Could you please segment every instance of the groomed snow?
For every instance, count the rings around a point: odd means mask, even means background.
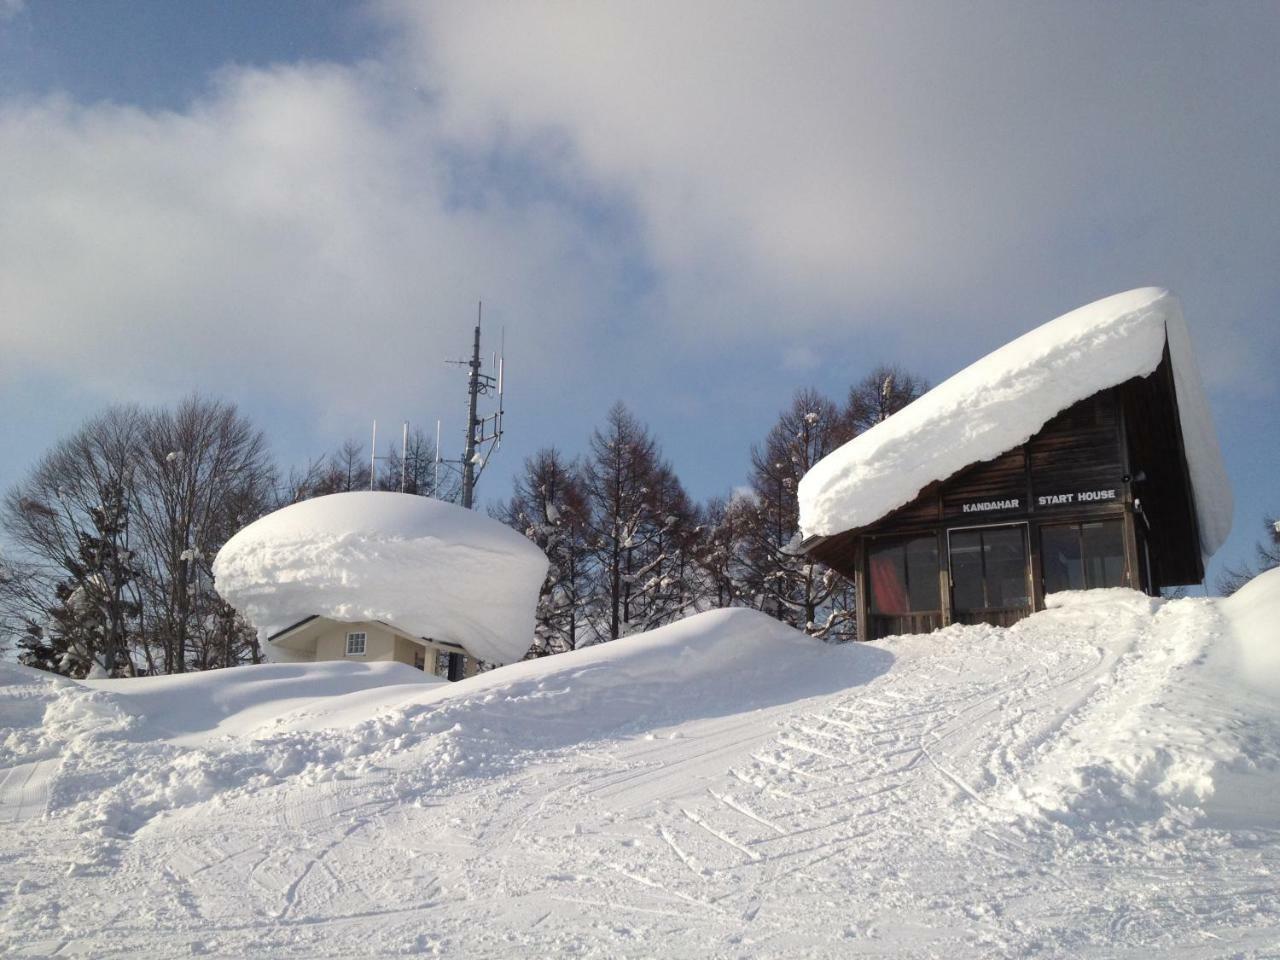
[[[315,614],[341,621],[383,621],[413,636],[443,640],[461,645],[477,659],[504,664],[521,659],[532,642],[536,601],[548,567],[547,557],[526,538],[495,520],[439,500],[391,492],[350,492],[330,495],[290,505],[252,523],[229,540],[215,558],[213,568],[216,590],[266,637]],[[285,653],[264,642],[267,658],[288,659]]]
[[[1229,535],[1232,518],[1232,495],[1180,305],[1166,289],[1143,288],[1105,298],[1046,323],[970,365],[885,421],[838,448],[814,466],[799,483],[800,526],[806,537],[831,535],[871,524],[914,499],[930,483],[942,481],[970,464],[990,460],[1026,441],[1057,413],[1102,390],[1153,372],[1159,365],[1167,339],[1172,361],[1178,406],[1199,523],[1202,549],[1207,559]]]
[[[391,670],[385,687],[354,688],[371,676],[320,663],[83,684],[0,663],[0,956],[114,958],[484,956],[819,958],[1274,957],[1280,926],[1280,691],[1250,675],[1276,656],[1280,569],[1231,597],[1160,601],[1125,589],[1055,594],[1052,607],[1007,629],[972,625],[863,645],[825,646],[751,610],[714,611],[654,632],[449,683],[407,685]]]

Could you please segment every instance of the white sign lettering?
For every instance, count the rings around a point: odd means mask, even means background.
[[[996,500],[962,504],[962,513],[974,513],[1018,509],[1020,505],[1020,498]]]
[[[1076,503],[1093,503],[1117,500],[1117,489],[1111,489],[1079,491],[1072,493],[1044,495],[1037,496],[1037,506],[1042,507],[1049,506],[1068,505]]]

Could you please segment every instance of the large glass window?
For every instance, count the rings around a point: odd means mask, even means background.
[[[869,602],[872,613],[886,615],[901,615],[910,613],[937,611],[941,609],[939,582],[938,542],[934,535],[874,542],[869,551]]]
[[[1028,586],[1027,559],[1023,526],[1002,526],[998,527],[951,531],[949,543],[954,607],[957,612],[968,611],[997,610],[1026,607],[1031,603]]]
[[[1125,582],[1125,563],[1122,521],[1108,520],[1082,523],[1047,526],[1041,527],[1041,560],[1045,593],[1103,587],[1123,586]]]

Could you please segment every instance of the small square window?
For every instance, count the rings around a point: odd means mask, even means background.
[[[347,633],[346,644],[346,656],[364,656],[366,652],[366,633],[362,632]]]

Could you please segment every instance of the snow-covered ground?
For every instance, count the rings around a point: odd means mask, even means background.
[[[0,707],[0,955],[124,957],[619,956],[1276,957],[1280,945],[1280,571],[1271,572],[1229,601],[1190,599],[1161,603],[1124,590],[1071,596],[1011,629],[970,627],[858,646],[824,647],[748,610],[710,612],[653,633],[443,686],[397,665],[270,665],[181,678],[78,684],[4,666]]]

